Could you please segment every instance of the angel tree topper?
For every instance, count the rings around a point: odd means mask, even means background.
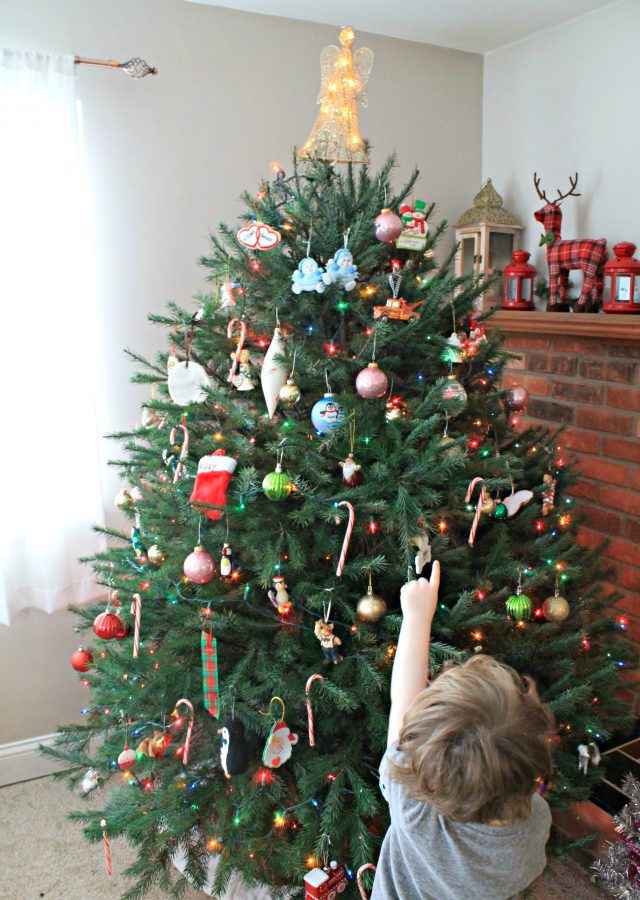
[[[351,47],[355,39],[354,29],[348,26],[342,29],[339,35],[340,47],[332,45],[325,47],[321,53],[321,85],[317,100],[320,110],[310,136],[303,146],[299,156],[306,158],[318,158],[334,162],[367,163],[367,154],[359,129],[357,100],[367,106],[365,90],[373,66],[374,54],[369,48],[360,48],[352,55]]]

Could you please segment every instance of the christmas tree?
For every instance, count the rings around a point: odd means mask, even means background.
[[[621,840],[610,845],[604,860],[598,860],[594,866],[607,891],[618,900],[638,900],[640,896],[640,783],[629,773],[623,783],[623,790],[630,798],[629,802],[614,819],[615,829],[620,835]]]
[[[374,862],[386,828],[386,809],[377,787],[377,766],[385,745],[390,671],[400,622],[399,589],[406,580],[428,570],[431,555],[442,563],[442,585],[431,650],[431,670],[475,652],[486,652],[535,678],[559,725],[553,783],[541,786],[553,805],[586,798],[598,770],[579,771],[577,749],[605,737],[625,720],[626,709],[614,696],[629,653],[599,585],[598,559],[577,547],[571,502],[565,491],[572,475],[558,451],[557,435],[516,428],[513,413],[527,401],[522,390],[500,390],[501,374],[510,355],[472,313],[485,284],[451,275],[451,255],[438,266],[433,251],[447,224],[428,226],[434,208],[411,200],[418,172],[396,193],[392,185],[393,158],[379,171],[294,158],[290,176],[276,165],[273,177],[245,196],[246,212],[240,231],[221,224],[204,264],[213,287],[189,311],[172,303],[167,314],[149,318],[167,331],[167,351],[152,362],[130,352],[139,369],[133,380],[155,386],[140,428],[113,435],[126,449],[115,464],[129,484],[115,500],[131,521],[131,532],[106,530],[111,549],[89,560],[108,601],[77,609],[80,630],[94,631],[92,647],[73,656],[91,692],[84,724],[63,726],[50,753],[67,765],[66,777],[88,794],[108,783],[102,809],[76,813],[91,841],[123,835],[139,849],[127,898],[139,897],[156,881],[169,889],[175,852],[185,855],[187,877],[200,888],[215,860],[215,890],[222,893],[232,873],[283,894],[294,885],[301,897],[305,870],[336,859],[350,880],[361,865]]]

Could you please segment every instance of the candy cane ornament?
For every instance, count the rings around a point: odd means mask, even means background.
[[[486,489],[484,479],[477,477],[470,482],[465,499],[466,504],[470,502],[474,489],[478,483],[481,485],[477,505],[469,535],[468,544],[473,547],[476,532],[481,515],[483,505],[486,499]]]
[[[134,616],[134,630],[133,653],[133,658],[138,658],[139,654],[140,635],[141,613],[141,598],[140,594],[134,594],[132,598],[131,607],[131,612]]]
[[[308,728],[309,744],[311,748],[315,747],[314,723],[313,712],[309,694],[312,684],[317,680],[322,681],[325,677],[319,674],[314,674],[307,680],[305,689],[307,714],[308,718]]]
[[[368,863],[363,865],[358,869],[357,874],[357,883],[360,893],[362,900],[368,900],[367,895],[362,882],[362,876],[365,871],[370,869],[376,872],[376,867],[373,863]]]
[[[236,324],[240,326],[240,335],[238,343],[227,380],[228,382],[232,382],[237,370],[246,335],[246,325],[244,321],[236,318],[234,318],[229,321],[227,331],[227,338],[232,339],[233,329]]]
[[[112,871],[111,861],[110,844],[106,829],[107,824],[105,819],[100,820],[100,826],[102,830],[103,838],[103,843],[105,858],[105,869],[107,877],[111,877]]]
[[[341,577],[344,566],[354,524],[355,514],[354,509],[351,503],[347,501],[339,501],[336,506],[343,506],[347,507],[349,512],[348,523],[338,564],[336,571],[336,576]],[[340,517],[336,515],[336,524],[340,524]]]
[[[188,757],[191,737],[192,735],[195,714],[193,704],[186,698],[180,698],[175,705],[174,714],[177,714],[178,707],[181,705],[187,706],[191,713],[183,747],[182,758],[183,765],[186,765],[188,761]]]
[[[188,453],[189,445],[189,432],[185,425],[181,423],[178,427],[182,428],[183,434],[183,442],[181,448],[178,462],[176,466],[173,480],[173,484],[176,484],[180,476],[182,468],[182,462]],[[176,426],[174,426],[170,433],[170,444],[175,444],[176,436]]]

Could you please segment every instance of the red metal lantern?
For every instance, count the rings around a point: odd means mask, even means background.
[[[607,261],[604,266],[604,290],[602,308],[606,313],[640,313],[640,261],[632,257],[637,246],[630,242],[621,242],[612,247],[616,257]]]
[[[535,268],[527,262],[530,256],[529,252],[522,250],[514,250],[512,254],[512,262],[504,268],[503,309],[530,310],[534,308],[533,296],[534,292],[534,280],[536,272]]]

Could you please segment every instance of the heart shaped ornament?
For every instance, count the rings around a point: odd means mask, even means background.
[[[531,501],[533,497],[533,493],[528,490],[521,490],[502,500],[502,504],[506,507],[507,511],[508,517],[512,517],[525,505]]]
[[[199,364],[191,360],[176,363],[169,372],[168,379],[168,391],[173,402],[180,406],[187,406],[191,403],[203,403],[207,397],[207,389],[212,384],[204,368]]]
[[[239,229],[237,233],[237,239],[241,244],[249,249],[264,251],[275,248],[281,242],[281,236],[279,232],[266,224],[258,221],[250,224]]]

